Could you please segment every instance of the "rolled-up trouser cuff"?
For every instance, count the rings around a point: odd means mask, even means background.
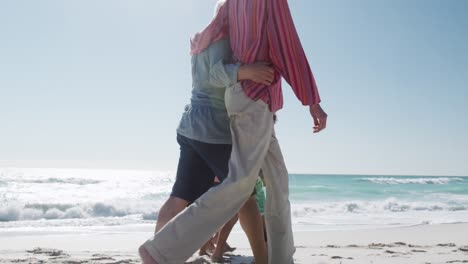
[[[155,247],[153,247],[152,242],[151,240],[147,240],[143,245],[144,247],[154,260],[160,264],[169,264],[169,263],[165,261],[165,259]]]

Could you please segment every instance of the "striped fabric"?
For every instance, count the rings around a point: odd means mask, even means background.
[[[227,0],[211,23],[201,32],[195,35],[192,41],[192,54],[198,54],[208,47],[213,42],[228,35],[230,39],[234,61],[247,64],[259,61],[271,62],[277,71],[274,83],[270,87],[250,81],[243,81],[242,86],[247,96],[255,100],[260,99],[270,105],[270,111],[275,112],[283,107],[283,99],[281,85],[281,76],[289,83],[298,99],[305,105],[312,105],[320,102],[320,98],[315,81],[293,22],[287,0]]]

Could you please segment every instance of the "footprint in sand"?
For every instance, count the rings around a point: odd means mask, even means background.
[[[462,246],[464,247],[460,247],[459,250],[464,252],[468,252],[468,246]]]
[[[413,248],[421,248],[422,246],[410,244],[408,244],[408,247]]]
[[[411,252],[420,253],[425,253],[428,251],[422,250],[411,250]]]
[[[359,248],[359,246],[354,244],[346,246],[349,248]]]
[[[21,263],[25,262],[30,263],[37,263],[38,261],[38,260],[34,258],[31,258],[27,259],[11,259],[13,260],[7,259],[9,260],[0,259],[0,263]]]
[[[340,248],[340,246],[334,245],[327,245],[326,248]]]
[[[121,260],[114,262],[106,262],[106,264],[128,264],[137,263],[140,261],[138,260],[126,259],[128,260]]]
[[[113,257],[102,255],[95,254],[95,256],[94,254],[90,260],[94,261],[107,260],[112,260],[110,261],[116,260]]]
[[[54,249],[50,249],[37,247],[31,250],[27,250],[26,252],[34,254],[41,254],[53,257],[64,256],[64,257],[68,257],[69,255],[65,253],[61,250]]]
[[[440,243],[442,244],[437,244],[437,246],[444,247],[456,247],[456,244],[452,243]]]
[[[354,258],[350,257],[347,257],[347,258],[339,256],[332,256],[331,259],[347,259],[351,260]]]
[[[383,249],[384,247],[388,247],[389,245],[381,243],[372,243],[368,245],[368,248],[373,249]]]

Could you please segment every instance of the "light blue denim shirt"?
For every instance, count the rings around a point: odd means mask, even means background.
[[[226,110],[224,97],[226,88],[234,85],[237,81],[237,77],[239,65],[235,64],[230,64],[232,54],[230,45],[228,39],[222,39],[212,44],[203,52],[192,57],[192,92],[191,103],[187,105],[183,114],[179,125],[177,129],[177,133],[188,138],[211,144],[231,144],[230,121]]]

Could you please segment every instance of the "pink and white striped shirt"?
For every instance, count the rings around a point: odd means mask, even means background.
[[[192,54],[198,54],[208,47],[212,43],[228,35],[233,52],[234,63],[239,62],[245,64],[261,61],[271,62],[276,70],[276,78],[271,86],[267,86],[250,81],[243,81],[242,86],[247,96],[255,100],[260,99],[270,105],[270,111],[275,112],[283,107],[283,98],[281,86],[281,75],[289,83],[298,99],[305,105],[311,105],[321,102],[317,86],[293,22],[287,0],[227,0],[225,4],[220,8],[219,12],[212,22],[201,32],[195,35],[192,41]]]

